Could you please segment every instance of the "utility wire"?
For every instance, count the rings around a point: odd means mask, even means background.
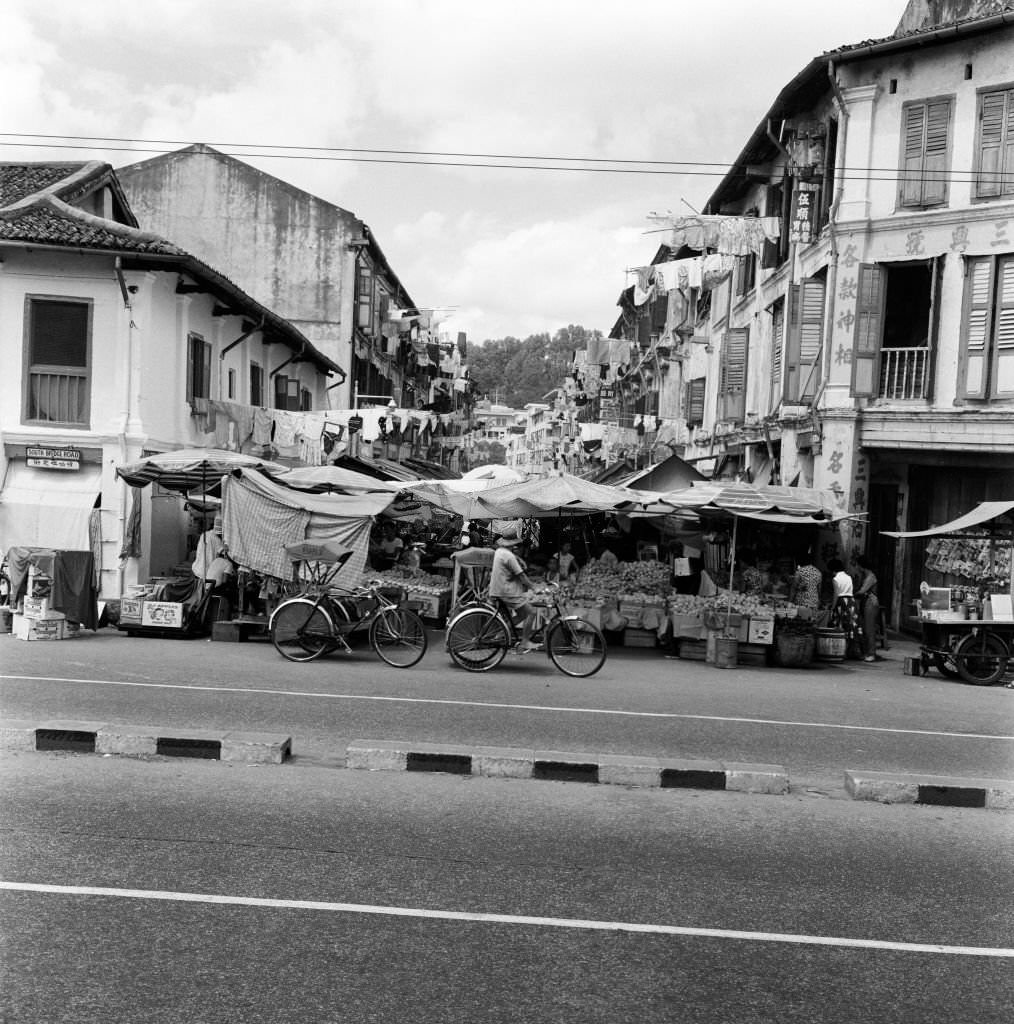
[[[613,160],[601,158],[497,155],[405,150],[294,146],[284,148],[296,152],[268,152],[251,144],[215,143],[216,147],[247,147],[255,151],[234,154],[245,158],[355,162],[415,166],[508,169],[594,173],[718,177],[751,177],[746,170],[733,171],[731,164],[700,161]],[[194,144],[166,140],[106,139],[102,137],[40,135],[25,133],[0,133],[0,139],[63,139],[101,142],[140,143],[144,145],[78,145],[66,143],[17,141],[0,141],[0,147],[60,149],[159,154],[175,152],[160,146],[186,147]],[[571,161],[633,165],[604,167],[454,161],[439,159],[402,159],[356,155],[346,156],[328,155],[337,153],[377,153],[440,157],[457,156],[486,161],[517,160],[543,160],[562,164]],[[940,172],[913,175],[896,168],[842,168],[843,177],[849,180],[892,181],[904,176],[906,180],[940,180]],[[956,184],[996,180],[1009,177],[1009,173],[956,170],[950,169],[944,175]],[[714,167],[718,170],[686,170],[692,167]]]

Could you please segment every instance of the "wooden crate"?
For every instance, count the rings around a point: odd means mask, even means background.
[[[756,643],[744,643],[740,642],[738,646],[738,650],[737,663],[744,665],[758,665],[762,666],[767,664],[767,653],[769,649],[769,645]]]
[[[655,647],[657,644],[657,635],[656,631],[629,627],[624,630],[624,634],[623,645],[629,647]]]
[[[707,649],[706,640],[684,639],[679,640],[679,657],[683,659],[699,661],[705,661]]]

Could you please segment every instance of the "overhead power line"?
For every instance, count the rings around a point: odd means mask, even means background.
[[[231,155],[244,158],[366,163],[426,167],[445,167],[587,173],[714,177],[755,177],[754,173],[744,169],[733,172],[730,163],[702,161],[629,160],[583,157],[533,156],[408,150],[297,146],[259,146],[243,143],[207,143],[224,151],[243,149]],[[0,132],[0,140],[0,147],[76,150],[164,155],[195,144],[176,140],[146,140],[125,138],[70,136]],[[847,180],[895,181],[904,175],[900,168],[846,168],[839,173]],[[999,173],[951,169],[942,175],[956,184],[1002,179],[1009,176]],[[906,180],[941,180],[941,171],[918,175],[906,174]],[[545,161],[550,163],[506,163],[507,160]],[[577,164],[609,164],[613,166],[578,166]],[[461,160],[436,159],[451,156],[465,158]],[[712,170],[694,170],[689,168],[716,168]],[[389,154],[384,156],[368,156],[371,153]],[[406,159],[410,156],[431,159]],[[39,139],[64,141],[30,141]]]

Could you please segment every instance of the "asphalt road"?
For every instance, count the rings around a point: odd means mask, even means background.
[[[904,675],[902,662],[915,645],[894,646],[884,662],[827,664],[804,670],[744,667],[726,670],[698,662],[665,659],[655,650],[612,648],[604,669],[589,680],[573,680],[556,673],[542,654],[508,658],[498,671],[477,675],[453,668],[435,632],[426,658],[413,670],[389,669],[368,648],[303,665],[283,661],[269,644],[133,639],[109,630],[58,644],[26,643],[0,637],[0,715],[8,719],[58,719],[277,732],[292,736],[295,756],[333,764],[352,739],[380,739],[708,759],[786,765],[794,786],[840,794],[845,769],[926,773],[971,778],[1014,779],[1014,689],[970,687],[932,674],[919,678]]]
[[[287,766],[260,768],[205,762],[29,753],[0,757],[0,904],[4,921],[0,954],[2,1020],[24,1024],[94,1021],[123,1022],[431,1021],[438,1022],[762,1022],[1007,1024],[1014,995],[1014,944],[1010,915],[1014,873],[1009,816],[978,810],[866,804],[815,798],[666,791]]]

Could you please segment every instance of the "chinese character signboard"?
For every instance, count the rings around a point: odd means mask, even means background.
[[[816,196],[816,190],[801,184],[797,188],[794,196],[793,209],[789,232],[789,242],[807,244],[813,240],[813,232]]]

